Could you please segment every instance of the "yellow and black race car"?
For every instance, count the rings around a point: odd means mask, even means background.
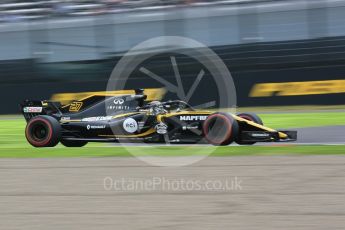
[[[252,113],[233,114],[200,110],[196,110],[183,101],[169,101],[165,102],[155,101],[148,101],[143,90],[134,90],[132,94],[114,95],[108,93],[91,95],[63,106],[59,102],[47,101],[24,101],[21,105],[22,112],[27,122],[25,133],[28,142],[35,147],[53,147],[60,142],[67,147],[81,147],[90,142],[134,142],[157,143],[209,143],[215,145],[228,145],[235,142],[241,145],[251,145],[257,142],[278,142],[295,141],[297,137],[297,131],[278,131],[264,126],[260,118]]]

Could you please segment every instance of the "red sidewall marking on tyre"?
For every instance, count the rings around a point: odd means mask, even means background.
[[[53,131],[52,128],[51,124],[47,121],[43,119],[39,118],[38,118],[30,121],[26,129],[26,137],[30,140],[28,141],[34,145],[42,147],[46,145],[51,140]],[[48,126],[48,135],[47,139],[41,142],[39,141],[34,140],[31,136],[31,132],[30,131],[32,124],[38,121],[40,121],[42,122]]]
[[[229,118],[223,115],[219,114],[216,114],[209,116],[206,121],[203,128],[205,135],[205,137],[210,143],[215,144],[220,144],[227,140],[227,139],[231,137],[232,131],[232,125],[230,122]],[[223,137],[221,141],[217,141],[217,138],[214,139],[216,140],[212,140],[208,138],[208,132],[209,132],[208,128],[210,121],[214,118],[220,118],[224,120],[228,127],[228,131],[224,138]]]

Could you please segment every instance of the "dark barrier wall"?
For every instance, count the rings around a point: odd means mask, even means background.
[[[330,39],[323,39],[284,43],[253,44],[242,46],[225,46],[213,48],[223,60],[232,74],[236,86],[238,106],[265,106],[298,105],[328,105],[345,104],[345,94],[345,42],[345,38],[334,38]],[[82,62],[60,63],[47,65],[35,63],[35,61],[22,61],[4,65],[8,68],[11,68],[13,79],[19,65],[28,70],[27,80],[15,81],[10,78],[0,86],[0,95],[3,101],[0,111],[1,114],[18,113],[18,104],[24,99],[49,99],[52,94],[59,93],[94,91],[101,91],[106,89],[107,80],[112,70],[119,58],[112,58],[95,62]],[[191,85],[200,69],[200,65],[185,57],[176,57],[185,85]],[[169,55],[148,62],[146,68],[173,82],[173,75]],[[135,72],[127,83],[126,88],[132,88],[158,87],[162,86],[145,75]],[[218,92],[213,84],[200,84],[191,102],[195,105],[204,103],[207,98]],[[206,73],[205,79],[212,79]]]
[[[237,92],[238,106],[271,106],[294,105],[336,105],[345,103],[345,93],[317,94],[308,95],[284,96],[275,95],[273,91],[271,96],[261,97],[250,97],[250,93],[254,86],[259,83],[275,82],[308,81],[324,80],[329,81],[329,76],[333,76],[332,79],[344,80],[343,74],[345,70],[345,67],[331,68],[327,66],[322,68],[306,69],[292,69],[281,71],[247,72],[233,74]],[[106,81],[87,81],[83,82],[66,82],[44,83],[8,84],[0,86],[0,95],[3,101],[0,111],[1,114],[8,114],[19,113],[18,104],[25,99],[49,99],[52,94],[59,93],[73,92],[100,91],[106,89]],[[152,79],[148,78],[142,81],[129,80],[127,88],[150,87],[160,87]],[[214,95],[218,89],[208,87],[199,87],[195,93],[197,95]],[[198,101],[195,97],[191,104],[197,105],[204,103],[205,99],[200,96]],[[320,90],[331,90],[327,85],[327,88],[319,86]],[[188,78],[184,83],[190,84]],[[344,85],[340,88],[344,89]],[[333,84],[331,87],[335,87]]]

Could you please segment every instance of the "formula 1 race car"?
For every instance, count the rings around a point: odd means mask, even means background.
[[[144,91],[140,89],[130,94],[121,95],[95,94],[63,106],[59,102],[47,101],[24,101],[21,105],[21,110],[27,122],[25,133],[28,142],[35,147],[55,147],[59,142],[68,147],[81,147],[90,142],[134,142],[157,143],[209,143],[215,145],[228,145],[235,142],[241,145],[251,145],[257,142],[280,142],[295,141],[297,137],[297,131],[278,131],[264,126],[262,120],[256,115],[252,113],[244,113],[236,115],[227,113],[196,110],[186,103],[178,100],[165,102],[155,101],[148,101]]]

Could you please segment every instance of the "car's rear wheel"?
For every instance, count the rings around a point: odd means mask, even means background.
[[[237,116],[247,120],[250,121],[254,122],[258,124],[263,125],[263,121],[262,120],[258,115],[254,113],[249,113],[250,112],[246,113],[241,113],[237,115]],[[236,141],[237,144],[242,145],[252,145],[256,143],[256,142],[245,141],[241,140],[240,134],[238,138]],[[244,129],[243,131],[245,131]]]
[[[60,139],[60,135],[61,127],[59,122],[54,118],[49,116],[41,115],[42,116],[37,116],[31,119],[28,123],[26,127],[25,134],[27,140],[32,146],[37,147],[53,147],[57,145],[59,143]]]
[[[60,142],[60,143],[66,147],[82,147],[84,146],[89,142],[85,141],[75,141],[62,139]]]
[[[239,129],[237,121],[230,115],[226,113],[215,113],[211,115],[205,120],[205,121],[203,125],[203,130],[206,140],[210,143],[214,145],[221,146],[228,145],[235,141],[237,137]]]

